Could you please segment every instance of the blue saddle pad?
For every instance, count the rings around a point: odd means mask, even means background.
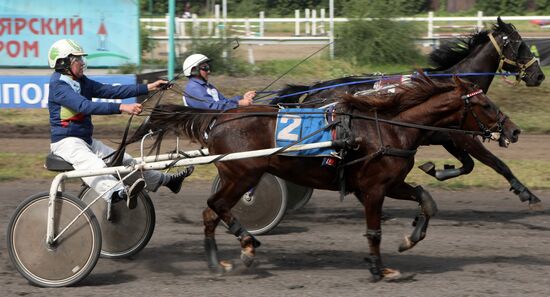
[[[283,147],[292,144],[305,137],[328,125],[326,118],[325,110],[312,108],[290,108],[288,109],[281,109],[278,114],[275,137],[276,146]],[[331,148],[319,148],[315,149],[283,153],[284,155],[293,156],[332,156],[335,150]],[[331,128],[327,128],[320,132],[315,134],[300,142],[300,144],[314,143],[328,141],[332,140]]]

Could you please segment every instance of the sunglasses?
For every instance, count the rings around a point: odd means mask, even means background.
[[[204,65],[200,67],[199,68],[199,69],[207,72],[211,71],[211,66],[209,65]]]

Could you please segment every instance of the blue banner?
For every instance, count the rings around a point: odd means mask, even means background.
[[[0,76],[0,108],[47,108],[49,92],[49,86],[50,76]],[[87,77],[104,84],[119,85],[136,84],[136,79],[135,75],[96,75]],[[99,101],[125,103],[135,103],[137,98],[133,97],[122,100],[116,99],[93,98],[92,101]]]
[[[6,66],[17,67],[22,66],[47,67],[47,56],[50,46],[57,40],[67,38],[72,39],[79,43],[89,55],[87,58],[89,67],[98,67],[117,66],[127,63],[140,64],[139,39],[139,1],[127,0],[96,0],[92,1],[78,0],[1,0],[0,5],[0,66]]]

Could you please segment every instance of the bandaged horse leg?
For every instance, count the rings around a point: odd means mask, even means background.
[[[254,263],[255,253],[255,248],[259,247],[261,244],[257,239],[244,228],[236,218],[233,218],[232,222],[228,226],[229,231],[236,236],[239,240],[241,244],[241,259],[246,266],[249,267]]]
[[[404,182],[393,187],[388,193],[389,197],[397,199],[415,201],[419,203],[419,212],[413,221],[413,225],[415,228],[410,236],[406,236],[400,245],[398,250],[401,252],[409,249],[415,246],[420,241],[425,238],[429,221],[430,218],[436,215],[437,211],[437,205],[429,193],[420,186],[414,187]]]
[[[449,152],[462,163],[462,167],[456,168],[453,166],[446,165],[443,170],[436,169],[434,163],[428,162],[418,167],[429,175],[434,176],[437,180],[442,181],[462,175],[468,174],[473,170],[474,166],[473,160],[468,153],[461,149],[455,147],[452,142],[443,145],[448,152]]]
[[[218,251],[215,236],[215,230],[220,220],[218,216],[214,212],[211,208],[206,208],[203,212],[204,231],[205,233],[204,246],[207,259],[207,263],[211,272],[220,273],[228,271],[232,269],[232,265],[228,263],[223,263],[219,261],[218,256]]]
[[[514,176],[514,177],[509,180],[510,184],[511,184],[510,191],[513,191],[519,197],[520,201],[524,202],[525,201],[529,201],[529,208],[533,210],[542,211],[543,207],[540,199],[535,195],[526,187]]]
[[[381,224],[381,214],[384,195],[379,191],[380,187],[369,185],[370,188],[364,192],[359,193],[355,193],[358,199],[364,203],[367,227],[366,235],[369,248],[369,256],[365,258],[369,265],[369,270],[372,276],[372,280],[376,282],[382,279],[392,279],[400,276],[400,272],[397,270],[384,267],[381,260],[380,247],[382,237]]]

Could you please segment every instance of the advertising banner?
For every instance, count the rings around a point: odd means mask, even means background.
[[[47,108],[49,92],[49,86],[50,76],[0,76],[0,108]],[[136,79],[135,75],[94,75],[88,77],[104,84],[118,85],[125,84],[136,84]],[[100,101],[124,103],[135,103],[137,98],[133,97],[122,100],[120,99],[115,99],[93,98],[93,101]]]
[[[0,66],[17,67],[47,67],[47,56],[49,48],[55,41],[65,38],[73,39],[82,46],[89,55],[87,58],[89,67],[102,67],[117,66],[127,63],[140,64],[139,41],[139,1],[131,0],[96,0],[92,1],[80,0],[1,0],[0,5]]]

